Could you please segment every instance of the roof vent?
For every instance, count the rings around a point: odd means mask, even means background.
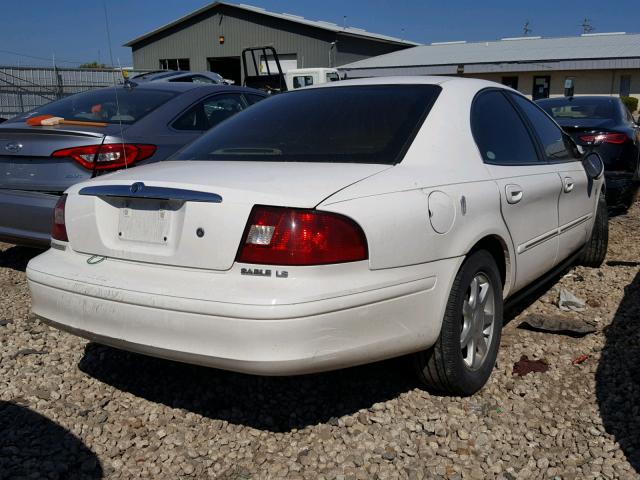
[[[627,33],[625,32],[600,32],[598,33],[585,33],[581,34],[581,37],[604,36],[617,35],[624,35]]]
[[[261,7],[251,5],[240,3],[239,6],[242,7],[255,10],[262,11],[266,11],[266,9]]]
[[[305,20],[305,17],[293,14],[287,13],[282,13],[283,16],[290,17],[296,19]]]
[[[509,41],[528,40],[535,40],[543,38],[540,36],[524,36],[522,37],[509,37],[501,38],[502,41]]]
[[[443,45],[465,44],[468,42],[466,40],[462,40],[460,41],[454,41],[436,42],[432,42],[431,44],[432,46]]]
[[[321,20],[319,21],[315,22],[322,25],[326,25],[332,27],[338,27],[338,25],[334,23],[326,21]]]

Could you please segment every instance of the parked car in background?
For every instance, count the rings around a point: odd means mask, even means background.
[[[225,79],[215,72],[202,72],[162,70],[138,74],[131,78],[131,81],[138,83],[143,82],[157,81],[172,82],[198,83],[205,84],[230,84],[234,82]]]
[[[116,173],[71,187],[57,204],[51,249],[30,261],[27,270],[34,313],[52,325],[104,344],[161,357],[255,374],[290,375],[340,368],[413,353],[419,377],[432,387],[456,395],[469,395],[482,387],[493,370],[501,337],[503,303],[544,275],[576,259],[591,266],[602,264],[607,246],[607,206],[601,193],[603,164],[595,152],[583,159],[574,143],[539,107],[513,90],[482,80],[440,77],[368,78],[287,92],[260,103],[221,124],[165,162]]]
[[[597,96],[576,96],[544,99],[537,102],[547,113],[553,117],[566,132],[570,134],[576,143],[587,150],[597,151],[601,156],[605,165],[606,189],[607,201],[610,206],[628,208],[634,199],[640,178],[640,127],[619,97]]]
[[[46,105],[24,115],[0,124],[0,241],[42,247],[49,246],[53,208],[63,192],[74,183],[120,169],[163,160],[207,130],[263,98],[264,93],[251,89],[222,85],[202,85],[191,83],[150,82],[133,87],[112,87],[80,93]],[[67,120],[106,122],[104,127],[60,125],[47,127],[26,125],[29,118],[45,114],[61,117]]]

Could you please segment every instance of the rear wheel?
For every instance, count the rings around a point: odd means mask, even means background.
[[[604,195],[601,194],[598,203],[595,220],[591,236],[584,248],[579,260],[579,263],[584,266],[597,268],[601,266],[605,259],[608,246],[608,208]]]
[[[466,396],[474,393],[484,386],[494,368],[500,341],[503,313],[502,284],[497,265],[491,254],[483,249],[473,253],[466,259],[455,278],[446,308],[439,339],[432,348],[414,355],[415,364],[419,378],[425,383],[435,389],[449,394]]]

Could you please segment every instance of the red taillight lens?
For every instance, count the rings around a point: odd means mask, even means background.
[[[243,239],[237,257],[237,261],[246,263],[295,266],[340,263],[365,260],[369,257],[365,235],[360,226],[350,219],[338,214],[313,210],[257,206],[251,212]]]
[[[157,146],[146,144],[132,144],[115,143],[108,144],[85,146],[63,149],[53,152],[52,157],[57,158],[72,158],[86,168],[90,170],[106,170],[122,168],[151,157],[155,152]]]
[[[599,145],[604,143],[615,144],[621,144],[625,143],[628,139],[627,135],[623,133],[596,133],[598,134],[593,134],[581,136],[580,139],[586,143],[595,145]]]
[[[53,223],[51,235],[53,239],[66,242],[68,241],[68,237],[66,229],[65,220],[65,207],[66,203],[67,195],[62,195],[58,201],[54,208]]]

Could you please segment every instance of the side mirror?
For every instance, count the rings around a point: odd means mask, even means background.
[[[592,151],[585,155],[582,161],[583,166],[586,172],[588,177],[593,180],[598,180],[603,176],[604,172],[604,163],[601,157],[598,153]]]

